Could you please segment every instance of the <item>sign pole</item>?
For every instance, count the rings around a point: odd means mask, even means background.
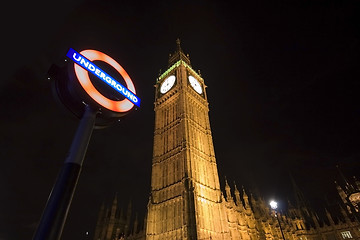
[[[113,59],[100,51],[92,50],[84,50],[79,53],[71,48],[67,53],[67,57],[74,61],[74,69],[66,73],[65,68],[53,67],[49,72],[54,78],[53,84],[55,92],[59,100],[72,112],[78,117],[82,117],[72,142],[68,156],[65,161],[54,185],[41,218],[37,229],[32,240],[60,240],[63,229],[72,200],[80,174],[83,162],[94,126],[104,126],[109,125],[122,116],[128,113],[134,106],[140,106],[140,98],[137,97],[135,87],[131,79],[124,69]],[[114,100],[109,98],[97,89],[93,84],[88,73],[92,74],[107,85],[109,89],[115,90],[126,99],[121,100]],[[117,71],[122,77],[125,82],[125,86],[121,84],[93,63],[93,61],[102,61],[107,63]],[[98,113],[101,113],[101,118],[96,118]],[[81,104],[85,102],[90,104],[84,106]],[[104,90],[106,94],[109,90]]]
[[[98,111],[93,109],[89,105],[85,105],[85,110],[72,142],[69,153],[59,174],[55,184],[51,192],[42,216],[36,232],[32,240],[59,240],[61,236],[66,219],[78,181],[80,174],[83,162],[92,133]]]

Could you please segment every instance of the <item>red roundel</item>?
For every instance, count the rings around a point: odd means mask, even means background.
[[[119,101],[112,100],[106,97],[99,92],[94,86],[91,81],[89,76],[89,72],[74,62],[75,73],[79,82],[88,95],[95,101],[102,106],[112,111],[121,113],[129,111],[135,105],[127,99]],[[135,94],[136,92],[134,85],[131,79],[125,70],[121,67],[122,66],[113,59],[107,55],[99,51],[95,50],[84,50],[79,53],[91,61],[102,61],[108,64],[114,68],[122,76],[125,81],[127,88]]]

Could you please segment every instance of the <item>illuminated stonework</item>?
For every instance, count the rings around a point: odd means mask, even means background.
[[[322,219],[305,204],[305,200],[301,192],[294,182],[294,187],[296,202],[295,207],[290,204],[287,212],[278,211],[277,220],[267,201],[258,196],[254,196],[242,187],[240,191],[234,183],[233,189],[225,179],[224,195],[220,187],[209,119],[209,111],[204,79],[192,69],[188,56],[183,53],[178,42],[178,49],[169,59],[169,68],[156,80],[154,109],[155,113],[155,123],[151,181],[151,193],[148,204],[148,210],[143,229],[138,229],[138,221],[131,227],[129,213],[126,218],[116,215],[119,211],[114,200],[111,210],[100,212],[94,240],[123,240],[122,235],[128,240],[258,240],[283,240],[279,225],[280,222],[286,240],[329,240],[360,239],[360,224],[347,209],[339,205],[340,215],[325,209],[325,218]],[[161,85],[170,76],[175,76],[175,83],[166,91],[161,91]],[[191,86],[188,79],[191,74],[200,83],[202,91],[198,92]],[[345,192],[338,192],[344,201],[349,198]]]
[[[338,167],[339,172],[339,176],[340,175],[342,179],[343,184],[342,188],[337,182],[335,182],[338,192],[348,211],[356,215],[359,221],[360,219],[360,181],[355,178],[355,176],[353,177],[352,182],[352,183],[347,179],[345,177],[342,173]]]
[[[360,192],[356,192],[358,193],[354,193],[349,196],[349,200],[354,207],[356,212],[359,212],[360,198]]]
[[[151,193],[148,206],[147,222],[143,237],[147,240],[197,240],[204,239],[253,240],[257,239],[270,240],[281,240],[282,236],[278,223],[267,202],[260,198],[256,198],[247,194],[244,189],[240,192],[235,185],[233,192],[226,181],[225,186],[225,195],[221,192],[209,120],[207,97],[206,93],[204,79],[192,69],[189,57],[182,52],[179,41],[177,51],[169,59],[169,68],[156,80],[154,109],[155,113],[155,122],[151,186]],[[278,213],[279,222],[282,226],[285,238],[290,240],[334,240],[343,238],[344,232],[349,233],[345,236],[360,237],[356,230],[359,226],[359,222],[353,222],[343,211],[344,222],[335,222],[330,213],[326,210],[328,226],[318,219],[317,214],[299,205],[297,208],[290,208],[288,215]],[[162,84],[170,76],[175,76],[176,80],[168,91],[161,91]],[[189,81],[189,75],[197,81],[197,87]],[[127,239],[141,239],[135,236]]]
[[[148,206],[148,212],[146,234],[148,240],[174,239],[226,239],[230,236],[225,213],[225,207],[222,203],[222,199],[208,114],[208,104],[204,90],[205,86],[204,81],[190,66],[190,60],[183,54],[179,45],[178,51],[173,55],[178,55],[180,59],[172,58],[173,63],[168,70],[159,77],[156,84],[154,145],[152,165],[151,194]],[[168,77],[174,75],[177,83],[167,92],[161,91],[161,85]],[[201,86],[202,91],[195,91],[189,83],[188,78],[191,74]]]

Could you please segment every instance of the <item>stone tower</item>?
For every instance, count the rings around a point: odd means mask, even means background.
[[[148,212],[146,232],[146,239],[150,240],[171,239],[199,239],[229,239],[229,231],[220,186],[210,127],[208,112],[209,111],[204,80],[199,73],[195,72],[191,66],[189,56],[182,51],[179,40],[177,40],[177,48],[174,54],[169,56],[168,69],[158,77],[155,86],[155,100],[154,104],[155,118],[154,144],[152,164],[151,193],[148,205]]]
[[[242,187],[240,191],[234,184],[233,192],[229,183],[225,178],[224,196],[220,189],[219,181],[209,121],[207,96],[205,90],[205,84],[201,75],[193,70],[189,58],[182,50],[178,39],[175,54],[170,55],[168,69],[158,77],[155,86],[155,100],[154,104],[155,118],[154,143],[152,165],[151,192],[148,204],[148,213],[144,220],[145,229],[138,227],[138,219],[130,225],[131,211],[131,204],[125,218],[117,206],[116,196],[111,207],[101,207],[95,233],[94,240],[185,240],[288,240],[333,240],[360,239],[360,223],[357,217],[360,198],[360,181],[354,178],[352,186],[343,176],[345,182],[337,187],[344,204],[329,206],[325,209],[326,220],[312,210],[292,177],[295,196],[295,206],[289,201],[289,211],[281,210],[277,212],[271,210],[266,200]]]

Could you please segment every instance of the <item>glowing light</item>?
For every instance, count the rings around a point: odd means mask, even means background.
[[[349,199],[350,201],[355,203],[360,202],[360,192],[356,193],[354,193],[350,195]]]
[[[130,110],[134,105],[140,106],[140,99],[135,95],[136,91],[133,83],[129,76],[123,68],[113,59],[107,55],[99,51],[93,50],[85,50],[78,53],[74,50],[70,49],[67,55],[70,58],[75,62],[74,67],[76,76],[80,84],[90,97],[99,104],[104,107],[110,110],[117,112],[126,112]],[[122,94],[126,99],[119,101],[115,101],[108,98],[101,94],[95,87],[92,83],[89,77],[89,71],[118,92]],[[91,62],[96,60],[105,62],[111,66],[116,69],[123,78],[127,86],[127,88],[122,85],[105,72]]]
[[[170,90],[174,84],[176,79],[177,78],[173,75],[170,76],[162,83],[160,88],[160,92],[163,94]]]
[[[192,76],[190,75],[188,78],[191,85],[194,89],[194,90],[200,94],[202,94],[202,89],[200,84],[198,80]]]
[[[277,209],[277,202],[273,200],[271,202],[270,200],[270,204],[269,202],[271,208],[275,210]]]
[[[341,232],[341,234],[344,240],[345,239],[351,239],[352,237],[351,233],[349,232],[351,231],[343,231],[345,232]]]

